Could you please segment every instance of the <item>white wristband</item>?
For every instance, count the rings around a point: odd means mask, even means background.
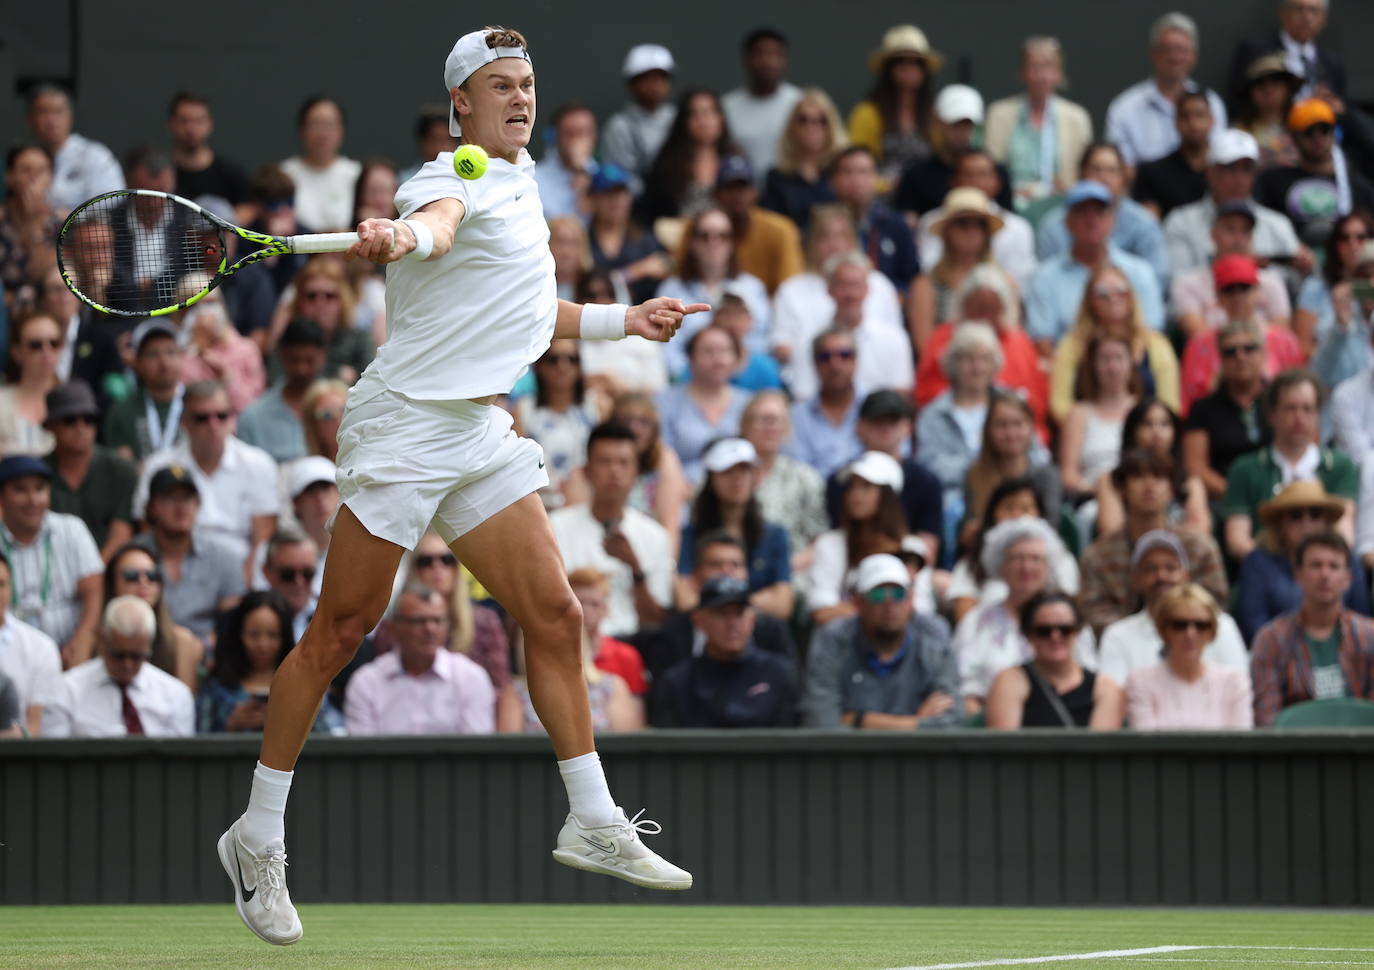
[[[625,321],[628,308],[625,304],[583,304],[580,319],[580,338],[586,340],[620,340],[626,336]]]
[[[426,224],[418,220],[407,220],[399,220],[401,224],[407,226],[414,235],[416,242],[415,249],[407,256],[417,260],[424,260],[432,253],[434,245],[434,238],[431,230]]]

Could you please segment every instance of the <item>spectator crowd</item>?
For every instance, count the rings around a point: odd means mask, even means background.
[[[888,28],[869,57],[870,92],[844,115],[824,89],[792,83],[785,34],[757,28],[741,44],[742,84],[729,92],[679,85],[672,51],[643,43],[624,55],[625,106],[606,119],[574,100],[554,107],[537,173],[560,298],[630,304],[661,294],[711,304],[668,343],[555,341],[501,403],[544,450],[550,483],[542,494],[582,612],[584,665],[596,729],[783,727],[922,730],[953,726],[1220,729],[1267,727],[1304,700],[1374,699],[1374,476],[1360,473],[1374,446],[1374,122],[1347,99],[1345,69],[1323,41],[1326,0],[1279,0],[1275,29],[1234,51],[1228,91],[1210,91],[1192,79],[1204,48],[1193,20],[1170,12],[1141,39],[1143,80],[1115,96],[1100,124],[1062,94],[1069,53],[1051,36],[1025,38],[1019,91],[1002,98],[945,79],[938,46],[913,24]],[[61,87],[37,85],[28,96],[28,134],[8,148],[0,223],[0,348],[0,734],[38,736],[172,735],[260,730],[274,673],[313,615],[337,509],[336,434],[348,391],[387,338],[384,274],[336,256],[278,256],[241,271],[185,312],[140,321],[103,316],[66,290],[54,254],[64,216],[86,198],[121,187],[177,192],[226,219],[274,235],[347,229],[366,217],[392,217],[398,184],[454,148],[445,105],[421,108],[410,163],[345,156],[346,108],[324,95],[300,106],[296,156],[246,169],[215,143],[212,104],[193,92],[171,97],[165,135],[122,159],[76,130],[76,104]],[[315,730],[359,735],[541,731],[523,676],[520,629],[432,532],[403,561],[388,614],[330,690]]]

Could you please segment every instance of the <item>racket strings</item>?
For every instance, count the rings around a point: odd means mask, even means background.
[[[68,282],[87,300],[116,313],[138,315],[175,306],[208,287],[219,268],[225,249],[220,227],[199,213],[170,199],[129,194],[102,197],[86,204],[70,217],[59,242],[59,257]]]

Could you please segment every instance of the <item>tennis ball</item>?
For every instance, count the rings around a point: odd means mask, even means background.
[[[458,176],[466,180],[472,180],[482,177],[487,171],[489,160],[488,156],[484,149],[479,146],[471,144],[466,144],[461,146],[454,152],[453,159],[454,170]]]

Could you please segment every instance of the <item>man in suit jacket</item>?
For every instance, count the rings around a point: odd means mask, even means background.
[[[1296,96],[1295,100],[1328,94],[1342,100],[1346,97],[1346,71],[1338,56],[1331,49],[1317,46],[1317,39],[1327,22],[1328,0],[1279,0],[1279,29],[1262,37],[1246,39],[1239,42],[1234,53],[1231,70],[1232,90],[1235,106],[1239,106],[1245,94],[1247,68],[1260,56],[1276,52],[1283,53],[1286,67],[1305,82]]]

